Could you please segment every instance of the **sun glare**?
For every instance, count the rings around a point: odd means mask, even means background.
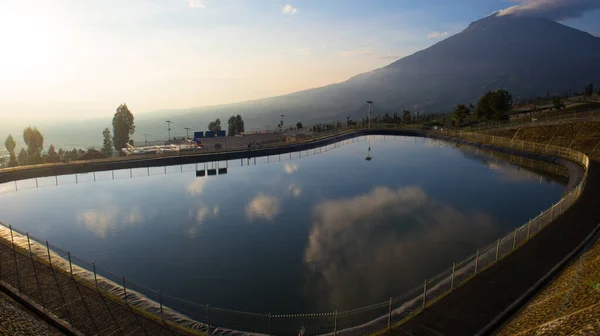
[[[57,16],[48,15],[48,9],[34,5],[27,1],[9,1],[0,6],[0,41],[3,51],[0,55],[0,71],[4,80],[18,81],[42,78],[48,75],[55,68],[61,52],[63,33]]]

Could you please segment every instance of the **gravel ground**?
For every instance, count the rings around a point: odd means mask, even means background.
[[[589,335],[600,331],[600,239],[590,249],[565,270],[561,275],[530,302],[508,323],[503,327],[497,336],[515,335]]]
[[[29,335],[36,336],[53,336],[62,335],[62,334],[42,320],[34,316],[29,314],[28,310],[23,307],[3,293],[0,293],[0,335],[20,335],[25,336]]]

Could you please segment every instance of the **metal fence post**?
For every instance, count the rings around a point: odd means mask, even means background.
[[[124,296],[124,300],[127,305],[128,305],[127,293],[126,288],[126,280],[124,276],[122,276],[123,286]]]
[[[500,242],[500,238],[498,238],[496,250],[495,260],[497,263],[499,256],[499,252]]]
[[[34,271],[34,275],[36,280],[36,286],[39,293],[41,304],[43,309],[46,310],[45,305],[45,304],[40,283],[36,266],[36,262],[33,257],[33,254],[31,248],[30,238],[28,233],[26,233],[30,258],[32,263],[32,267]]]
[[[207,316],[208,332],[206,332],[210,335],[211,334],[211,330],[210,315],[210,307],[207,303],[206,307],[207,311]]]
[[[392,298],[390,298],[389,301],[389,306],[388,321],[388,325],[387,329],[390,330],[391,328],[391,324],[392,308]]]
[[[455,271],[456,263],[453,263],[452,268],[451,285],[451,289],[449,290],[453,290],[454,289],[455,275]]]
[[[62,292],[60,285],[56,276],[56,272],[53,267],[52,263],[51,254],[48,241],[46,241],[46,244],[48,256],[48,260],[50,268],[51,268],[56,285],[61,298],[62,303],[68,319],[68,324],[73,325],[70,313],[66,305],[66,301]]]
[[[336,309],[334,317],[334,336],[337,336],[337,328],[338,316],[338,312]]]
[[[513,242],[513,248],[511,249],[515,250],[516,246],[516,242],[518,227],[516,230],[515,228]]]
[[[71,277],[73,277],[73,270],[72,266],[71,257],[70,251],[66,252],[68,253],[68,257],[69,267]]]
[[[479,257],[479,253],[480,251],[478,248],[476,253],[475,268],[475,274],[479,273],[478,272]]]
[[[97,274],[96,269],[95,262],[92,262],[94,277],[95,286],[98,291],[98,287]]]
[[[164,320],[163,306],[162,299],[162,295],[160,290],[158,291],[159,299],[160,311],[161,319]]]
[[[16,272],[17,288],[19,291],[21,290],[19,273],[19,269],[18,267],[16,251],[14,242],[14,238],[13,234],[12,227],[13,226],[9,225],[13,253],[15,268]]]
[[[426,300],[427,286],[427,279],[425,279],[424,281],[424,285],[423,289],[424,287],[423,298],[422,309],[424,309],[426,304]]]

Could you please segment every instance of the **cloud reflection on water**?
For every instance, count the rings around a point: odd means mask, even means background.
[[[79,212],[76,216],[77,221],[85,226],[87,230],[92,232],[99,238],[105,239],[111,234],[117,232],[119,228],[119,224],[123,224],[126,226],[137,226],[142,224],[145,219],[139,206],[134,206],[128,209],[120,209],[117,205],[105,205],[97,209],[89,209]]]
[[[247,219],[251,221],[258,219],[262,219],[270,221],[274,219],[281,211],[280,202],[278,198],[273,196],[268,196],[263,194],[259,194],[247,204],[245,210]]]
[[[422,274],[433,275],[448,264],[438,265],[440,260],[464,257],[464,250],[472,250],[496,236],[492,219],[486,215],[478,213],[465,214],[428,197],[423,190],[417,187],[394,189],[386,187],[377,187],[368,193],[356,197],[325,201],[315,206],[313,213],[313,224],[304,258],[306,264],[312,272],[309,281],[309,288],[319,293],[314,296],[324,298],[324,302],[320,302],[324,309],[344,309],[382,300],[399,294],[418,283]],[[438,245],[447,245],[438,249]]]
[[[283,165],[284,167],[285,172],[289,175],[290,175],[298,171],[299,168],[297,164],[289,164],[287,163]]]

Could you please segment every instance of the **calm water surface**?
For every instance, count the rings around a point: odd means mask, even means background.
[[[10,192],[14,184],[4,185],[0,205],[0,220],[30,233],[101,267],[144,285],[187,300],[219,307],[257,312],[288,313],[341,310],[385,300],[421,283],[424,278],[434,275],[536,215],[559,199],[564,189],[564,179],[548,179],[481,154],[429,139],[371,136],[372,160],[366,162],[368,143],[364,137],[348,141],[338,148],[319,149],[265,158],[229,162],[227,175],[196,177],[194,165],[116,171],[96,173],[96,183],[92,174],[74,175],[58,177],[58,188],[54,178],[39,179],[37,190],[34,181],[19,181],[19,192]]]

